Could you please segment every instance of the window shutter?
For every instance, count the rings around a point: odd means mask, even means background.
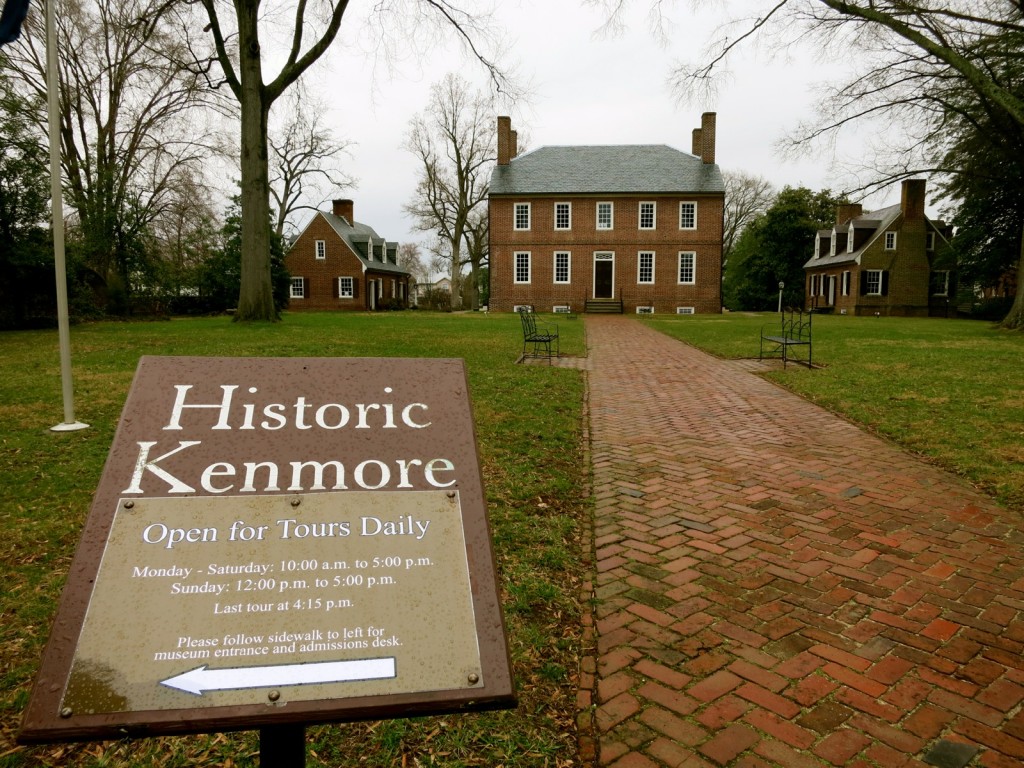
[[[885,296],[888,295],[889,275],[888,269],[881,272],[881,295]]]
[[[867,291],[868,287],[867,282],[867,274],[863,271],[858,272],[859,295],[863,296],[867,295]]]

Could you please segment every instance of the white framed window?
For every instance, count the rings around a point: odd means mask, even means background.
[[[847,238],[847,252],[851,254],[854,250],[855,236],[855,229],[853,223],[851,222],[848,229]]]
[[[596,228],[599,230],[609,230],[613,229],[613,218],[614,210],[612,202],[598,202],[596,205]]]
[[[676,315],[691,315],[695,314],[695,308],[691,306],[676,306]]]
[[[567,251],[556,251],[554,254],[554,261],[553,282],[559,284],[569,284],[571,281],[571,253]]]
[[[949,296],[950,273],[947,269],[931,272],[931,294],[934,296],[945,297]]]
[[[338,297],[341,298],[354,298],[354,278],[349,276],[337,277]]]
[[[514,230],[529,230],[531,227],[531,203],[516,203],[514,206]]]
[[[315,258],[318,260],[326,260],[326,241],[322,240],[315,240]]]
[[[697,228],[697,202],[681,202],[679,208],[679,229],[692,230]]]
[[[695,268],[696,252],[685,251],[678,254],[678,283],[691,285],[695,283]]]
[[[865,270],[862,274],[862,294],[867,295],[878,296],[883,295],[884,282],[883,277],[883,270]]]
[[[636,314],[654,314],[654,306],[636,306]]]
[[[817,289],[818,279],[818,275],[811,275],[809,279],[808,294],[813,297],[818,295]]]
[[[927,232],[926,235],[926,250],[931,251],[935,251],[936,237],[936,232]]]
[[[842,273],[841,284],[841,296],[850,296],[850,291],[851,271],[845,271]]]
[[[554,305],[551,311],[555,314],[571,314],[571,307],[568,305]]]
[[[554,206],[555,230],[571,230],[571,202],[556,202]]]
[[[654,265],[655,253],[651,251],[642,251],[638,253],[638,265],[637,280],[638,284],[654,284]]]
[[[815,238],[813,259],[819,259],[821,255],[821,236],[816,236]]]
[[[533,305],[513,305],[513,312],[517,313],[522,310],[525,310],[531,312],[533,311]]]
[[[644,230],[651,230],[655,229],[656,215],[656,202],[640,202],[638,215],[639,221],[639,229]]]
[[[830,249],[830,256],[835,256],[837,251],[837,233],[836,229],[831,230]]]
[[[884,237],[884,246],[885,250],[895,250],[897,242],[897,232],[893,231],[886,231]]]
[[[290,286],[289,297],[292,299],[300,299],[305,297],[304,285],[305,281],[303,277],[292,277],[290,281]]]
[[[531,252],[514,252],[514,283],[521,284],[527,284],[531,282]]]

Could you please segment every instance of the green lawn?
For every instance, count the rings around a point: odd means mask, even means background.
[[[138,358],[142,355],[456,357],[466,360],[520,706],[512,711],[309,728],[309,766],[465,765],[554,766],[573,764],[576,752],[574,724],[580,637],[581,534],[589,513],[588,470],[581,448],[583,380],[577,371],[552,367],[514,365],[522,346],[519,319],[511,315],[448,315],[408,312],[372,314],[290,314],[279,324],[241,325],[222,318],[82,325],[72,329],[77,418],[92,425],[87,431],[57,434],[48,429],[63,419],[56,331],[0,333],[4,375],[0,380],[0,474],[0,524],[3,530],[0,647],[0,766],[249,766],[258,764],[258,745],[254,733],[145,740],[130,742],[16,748],[13,741],[55,608]],[[562,322],[562,350],[583,354],[583,322]]]
[[[252,766],[258,764],[256,736],[249,733],[20,749],[12,743],[67,571],[139,355],[460,357],[466,359],[520,705],[513,711],[309,728],[309,766],[568,766],[576,763],[574,717],[581,630],[579,588],[587,569],[581,562],[581,535],[589,524],[589,475],[582,439],[583,380],[579,372],[542,365],[516,366],[521,340],[518,317],[510,315],[443,315],[411,312],[369,315],[291,314],[279,325],[237,325],[221,317],[146,323],[100,323],[72,328],[77,416],[92,425],[88,431],[58,434],[47,429],[62,419],[56,331],[0,333],[4,375],[0,380],[0,524],[5,532],[0,557],[2,626],[0,630],[0,766]],[[815,371],[796,366],[767,375],[782,385],[903,444],[966,477],[1015,510],[1024,512],[1024,337],[979,322],[818,316],[815,321]],[[721,316],[645,317],[650,326],[725,357],[756,357],[760,325],[777,321],[774,315],[735,313]],[[584,320],[559,319],[563,352],[582,355]]]
[[[1001,330],[986,322],[961,320],[859,317],[816,315],[813,320],[814,362],[824,367],[812,371],[797,365],[767,375],[779,384],[892,440],[969,479],[1008,507],[1024,512],[1024,334]],[[723,358],[758,357],[760,327],[778,323],[778,314],[732,313],[719,316],[655,316],[644,319],[650,326]]]

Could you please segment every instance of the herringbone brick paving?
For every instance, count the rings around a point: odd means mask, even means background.
[[[626,768],[656,766],[982,766],[1004,768],[1024,766],[1024,559],[1019,515],[1002,510],[961,481],[751,373],[749,367],[712,358],[625,317],[587,317],[591,446],[596,504],[594,578],[596,659],[583,665],[580,726],[592,725],[596,743],[580,742],[603,767]]]

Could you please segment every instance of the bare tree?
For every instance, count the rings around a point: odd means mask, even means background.
[[[171,5],[163,0],[66,0],[57,19],[60,90],[59,113],[63,168],[69,202],[79,223],[78,231],[89,265],[108,287],[117,284],[130,288],[129,274],[147,229],[163,214],[180,182],[199,173],[212,148],[194,138],[208,132],[195,129],[203,120],[201,108],[209,95],[201,75],[184,66],[186,50],[171,16]],[[21,75],[21,85],[41,106],[46,100],[45,33],[41,18],[33,10],[26,24],[26,34],[8,50],[11,64]],[[41,131],[45,131],[45,109],[34,114]]]
[[[777,192],[767,179],[742,172],[727,171],[723,173],[725,188],[725,200],[723,242],[723,264],[729,257],[739,236],[748,224],[759,215],[764,213],[772,203]]]
[[[240,133],[242,278],[236,320],[276,320],[271,284],[269,211],[268,120],[271,105],[327,51],[338,34],[349,0],[320,0],[311,4],[304,0],[296,0],[290,34],[280,6],[265,14],[261,8],[262,0],[236,0],[231,6],[221,0],[199,0],[207,13],[218,62],[240,109]],[[420,32],[425,25],[440,24],[449,27],[498,81],[502,74],[479,48],[475,36],[481,29],[478,18],[456,4],[457,0],[381,0],[372,11],[375,16],[416,23]],[[279,72],[268,82],[263,79],[263,37],[270,37],[269,26],[279,35],[284,33],[289,40]]]
[[[289,115],[288,121],[268,135],[268,144],[271,151],[270,168],[270,193],[275,207],[274,230],[278,237],[284,237],[286,227],[290,226],[294,229],[293,217],[299,210],[319,210],[323,202],[339,191],[354,186],[354,179],[337,168],[337,163],[341,155],[346,154],[351,142],[337,140],[323,123],[324,107],[319,103],[311,103],[301,87],[295,87],[284,111]]]
[[[397,265],[410,273],[416,283],[420,283],[425,282],[428,272],[422,257],[422,251],[420,245],[416,243],[403,243],[398,246],[396,257]]]
[[[466,292],[469,296],[471,308],[475,310],[480,309],[480,295],[486,267],[489,263],[489,219],[487,209],[481,206],[473,210],[468,219],[464,238],[466,249],[467,260],[470,266],[470,274]]]
[[[850,121],[885,115],[908,115],[918,126],[942,124],[935,115],[957,105],[946,96],[957,91],[968,91],[991,119],[1018,134],[1024,126],[1024,92],[1017,79],[1004,76],[1018,64],[1024,31],[1024,4],[1019,0],[871,0],[766,0],[760,15],[726,31],[711,45],[702,63],[682,67],[672,76],[681,93],[708,86],[727,63],[730,53],[751,39],[768,33],[815,36],[823,50],[853,51],[866,45],[878,58],[868,77],[853,79],[841,93],[848,108],[819,131],[820,136]],[[862,189],[883,184],[920,172],[956,173],[942,163],[949,155],[927,132],[911,133],[901,150],[921,150],[921,168],[906,162],[863,184]],[[1019,279],[1016,300],[1003,325],[1024,329],[1024,280]],[[656,24],[664,5],[663,0],[654,0],[652,7]],[[1018,274],[1024,276],[1024,237],[1022,233]],[[615,0],[612,16],[627,0]]]
[[[463,255],[463,244],[473,210],[486,205],[491,167],[496,159],[496,137],[493,104],[489,97],[471,88],[470,84],[458,75],[450,74],[432,88],[430,103],[424,112],[411,120],[406,148],[416,156],[420,164],[419,179],[413,199],[404,207],[420,231],[437,233],[435,255],[447,261],[452,283],[452,306],[455,310],[462,306],[460,290],[462,270],[467,261]],[[473,290],[470,301],[477,299]]]

